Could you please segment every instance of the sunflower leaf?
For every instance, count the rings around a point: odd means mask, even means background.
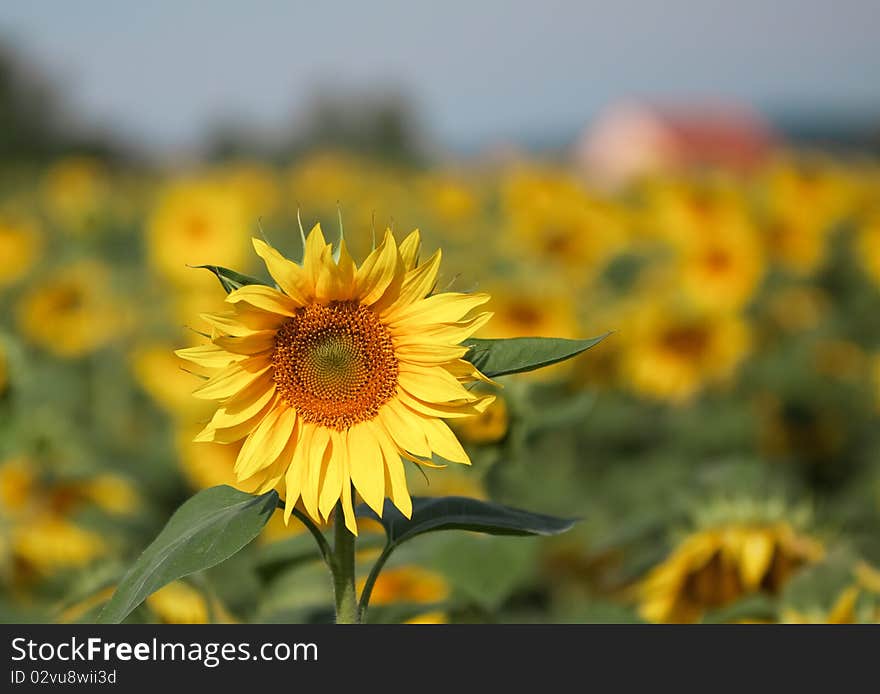
[[[255,538],[271,517],[277,505],[278,495],[274,490],[257,497],[224,485],[200,491],[180,506],[157,537],[147,548],[121,580],[115,592],[99,616],[98,623],[119,623],[152,593],[174,580],[218,564],[236,553]]]
[[[221,266],[211,265],[194,266],[194,269],[207,269],[217,277],[227,294],[243,286],[257,284],[269,286],[263,280],[239,273],[235,271]]]
[[[575,524],[576,520],[534,513],[468,497],[449,496],[445,497],[414,497],[412,516],[409,520],[395,508],[391,501],[386,500],[381,520],[366,504],[359,506],[357,512],[359,516],[372,518],[379,521],[385,528],[388,546],[394,547],[416,536],[429,532],[444,530],[464,530],[494,535],[533,536],[538,535],[555,535],[567,531]]]
[[[464,358],[490,378],[529,371],[552,365],[576,356],[599,343],[612,333],[609,332],[597,337],[588,339],[574,339],[531,337],[523,337],[503,339],[469,339],[462,343],[470,348]]]

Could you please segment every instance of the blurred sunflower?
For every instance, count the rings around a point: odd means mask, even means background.
[[[686,401],[698,393],[706,384],[722,382],[730,377],[750,349],[750,333],[747,324],[735,314],[706,312],[668,298],[661,298],[637,303],[621,321],[625,341],[620,358],[621,375],[632,389],[647,396],[677,402]]]
[[[450,461],[468,464],[470,459],[443,419],[476,415],[492,402],[493,396],[476,396],[462,385],[485,377],[462,358],[468,349],[459,344],[486,323],[491,314],[466,315],[490,299],[486,294],[432,293],[439,267],[440,251],[419,265],[420,238],[415,231],[398,246],[390,230],[358,269],[341,240],[336,256],[317,225],[306,239],[303,265],[294,263],[257,238],[253,245],[282,291],[260,285],[245,286],[226,297],[234,310],[227,314],[202,314],[215,331],[210,345],[177,351],[180,356],[215,372],[194,394],[201,399],[220,401],[221,406],[197,440],[230,443],[247,437],[234,466],[238,480],[252,488],[265,491],[281,485],[285,492],[285,519],[300,499],[308,515],[317,522],[325,521],[340,501],[348,529],[357,533],[351,488],[380,516],[387,495],[407,518],[412,507],[401,457],[428,464],[434,453]]]
[[[502,205],[506,221],[513,234],[504,239],[513,257],[521,257],[524,251],[533,263],[555,270],[562,270],[573,280],[587,282],[597,275],[607,261],[620,249],[625,238],[625,217],[620,209],[610,201],[588,195],[579,181],[563,174],[546,170],[526,171],[522,170],[509,177],[502,189]]]
[[[201,424],[187,424],[181,425],[175,437],[177,456],[185,476],[192,486],[197,489],[204,489],[219,485],[240,486],[233,469],[241,447],[240,443],[226,445],[208,442],[193,442],[194,436],[203,428]]]
[[[210,613],[208,603],[204,596],[198,591],[183,581],[177,580],[166,585],[146,598],[146,604],[157,617],[162,624],[204,624],[209,622]]]
[[[705,230],[684,244],[680,251],[678,273],[682,288],[693,302],[709,309],[730,310],[739,310],[751,300],[764,273],[764,261],[761,247],[753,229],[744,219]]]
[[[880,286],[880,213],[875,213],[867,216],[859,222],[856,234],[856,256],[867,274],[876,285]]]
[[[18,215],[3,212],[0,216],[0,289],[15,284],[27,275],[38,258],[42,249],[42,233],[36,222]]]
[[[640,613],[647,621],[667,623],[690,623],[699,621],[706,611],[726,606],[747,595],[760,592],[776,594],[798,569],[823,558],[824,550],[822,544],[814,538],[795,529],[793,525],[785,521],[763,522],[744,522],[735,520],[693,532],[682,540],[667,559],[650,571],[640,586]]]
[[[387,568],[380,574],[373,587],[369,604],[376,606],[400,603],[423,604],[423,605],[439,603],[447,599],[451,592],[448,583],[442,575],[416,565],[405,565],[392,568]],[[362,592],[366,578],[359,580],[357,589],[358,593]]]
[[[276,171],[269,167],[257,162],[238,162],[222,167],[215,172],[216,179],[228,189],[229,195],[236,197],[241,201],[249,218],[271,217],[279,211],[281,196],[278,178]]]
[[[110,199],[109,179],[103,164],[97,159],[76,156],[58,160],[48,170],[43,181],[42,192],[45,205],[51,219],[64,230],[76,233],[87,231],[106,207]]]
[[[146,231],[149,260],[152,266],[165,277],[181,285],[206,284],[211,280],[205,271],[193,271],[189,266],[209,263],[229,267],[242,267],[247,259],[247,239],[256,220],[249,213],[240,196],[230,194],[227,186],[215,181],[199,179],[187,179],[174,182],[166,187],[150,217]]]
[[[486,444],[495,443],[501,440],[507,435],[509,424],[509,417],[506,402],[503,398],[497,397],[483,412],[472,417],[455,420],[451,423],[452,429],[463,442],[474,444]]]
[[[137,382],[163,410],[180,417],[195,418],[210,414],[210,406],[191,397],[192,385],[191,365],[173,353],[173,347],[163,342],[140,343],[130,358],[132,372]]]
[[[96,261],[82,260],[63,267],[29,290],[17,306],[17,318],[20,331],[29,340],[57,356],[69,358],[81,357],[105,346],[121,335],[127,328],[127,317],[112,290],[110,276],[106,268]]]

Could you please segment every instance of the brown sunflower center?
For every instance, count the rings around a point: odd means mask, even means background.
[[[334,302],[327,306],[313,304],[297,311],[297,315],[282,325],[277,334],[272,358],[274,379],[281,397],[306,421],[341,430],[375,417],[382,405],[395,395],[398,376],[398,365],[389,333],[372,311],[356,302]]]

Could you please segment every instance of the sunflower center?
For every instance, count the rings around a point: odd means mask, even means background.
[[[352,301],[334,302],[327,306],[314,304],[298,310],[296,315],[281,326],[275,338],[275,348],[272,358],[274,379],[281,397],[306,421],[341,430],[375,417],[382,405],[396,394],[398,367],[390,334],[370,309]]]

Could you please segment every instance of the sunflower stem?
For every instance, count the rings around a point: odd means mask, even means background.
[[[334,544],[332,558],[332,572],[333,576],[337,624],[353,624],[360,623],[360,612],[355,585],[355,536],[346,528],[342,507],[338,503],[334,515]]]

